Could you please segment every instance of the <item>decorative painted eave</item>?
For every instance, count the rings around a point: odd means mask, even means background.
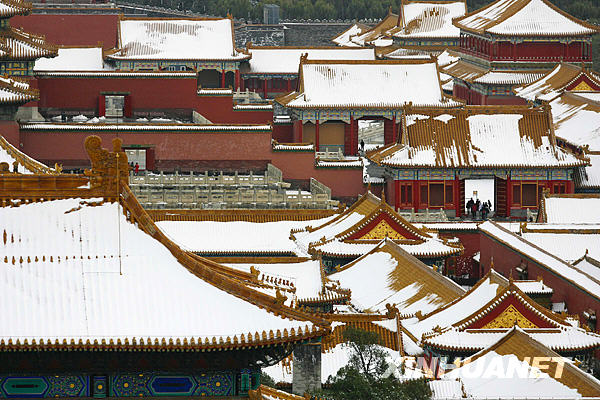
[[[0,76],[0,104],[14,104],[21,105],[31,101],[37,101],[39,98],[39,90],[31,87],[28,82],[6,76]]]

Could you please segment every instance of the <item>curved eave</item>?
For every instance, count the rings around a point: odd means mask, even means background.
[[[450,345],[438,343],[431,343],[428,339],[424,339],[421,344],[423,346],[427,346],[431,348],[453,352],[478,352],[483,350],[489,346],[485,345]],[[547,346],[555,351],[560,352],[574,352],[591,350],[595,348],[599,347],[599,344],[589,344],[591,345],[579,346],[575,346],[553,345]],[[535,332],[527,331],[527,333],[531,334],[535,334]],[[509,328],[505,331],[508,332]],[[558,336],[561,333],[557,333]]]
[[[320,337],[329,333],[330,329],[313,325],[311,329],[307,326],[303,329],[280,332],[280,330],[259,333],[243,335],[239,337],[202,338],[168,338],[154,339],[134,338],[128,339],[76,340],[72,339],[54,340],[49,339],[16,341],[0,339],[0,351],[164,351],[222,351],[283,345]]]
[[[428,165],[424,164],[418,165],[415,164],[405,165],[388,162],[384,160],[377,163],[383,165],[394,168],[416,169],[421,168],[426,168],[470,169],[487,169],[494,168],[503,169],[514,168],[518,169],[539,168],[548,168],[552,169],[557,168],[572,168],[585,166],[589,165],[589,162],[582,160],[576,163],[572,163],[557,165],[528,165],[522,164],[508,165],[480,165],[476,166],[464,165]]]
[[[114,55],[108,55],[106,58],[120,61],[137,62],[143,62],[166,61],[175,61],[204,62],[227,62],[246,61],[251,59],[251,55],[244,55],[239,57],[223,58],[176,58],[162,57],[150,58],[146,57],[142,58],[135,57],[121,56],[113,54]]]

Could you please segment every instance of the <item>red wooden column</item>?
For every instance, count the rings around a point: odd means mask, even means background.
[[[320,126],[320,122],[317,118],[315,125],[315,151],[317,151],[318,152],[320,147],[319,146],[320,141],[319,134]]]
[[[268,82],[266,78],[264,78],[263,81],[263,97],[266,101],[267,97],[268,90],[267,87],[267,82]]]
[[[453,200],[455,204],[455,213],[456,217],[461,217],[465,206],[466,205],[462,204],[460,190],[460,180],[457,173],[456,175],[455,173],[455,178],[453,184]]]
[[[358,151],[358,120],[353,120],[352,127],[352,142],[351,155],[357,155]]]
[[[241,80],[240,77],[240,73],[239,69],[235,71],[235,85],[234,90],[238,90],[240,88],[240,84]]]
[[[246,90],[245,85],[245,81],[244,79],[240,79],[240,89],[241,91],[245,91]]]
[[[221,88],[225,88],[225,70],[222,70],[221,73]]]
[[[393,130],[393,121],[386,119],[384,119],[384,144],[387,145],[391,143],[393,143],[393,135],[394,137]]]
[[[392,120],[392,141],[393,143],[397,143],[398,141],[398,126],[396,122],[396,117],[395,114]]]
[[[106,112],[105,103],[105,95],[100,95],[99,98],[98,102],[99,107],[98,107],[99,109],[98,114],[99,112],[99,116],[105,116]]]
[[[413,208],[415,213],[418,212],[419,208],[420,200],[420,188],[418,179],[411,182],[413,186],[412,192],[413,198]]]

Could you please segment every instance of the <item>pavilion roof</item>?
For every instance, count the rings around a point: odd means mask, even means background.
[[[332,219],[317,227],[308,227],[303,231],[293,232],[295,243],[310,253],[316,253],[329,256],[350,257],[356,257],[371,251],[378,246],[381,240],[387,238],[394,241],[401,248],[414,256],[421,257],[442,257],[462,253],[462,247],[439,238],[423,229],[417,227],[406,220],[387,204],[384,198],[380,199],[368,192],[351,207]]]
[[[252,56],[248,63],[248,69],[242,69],[242,73],[258,74],[297,74],[299,67],[301,57],[307,53],[308,59],[323,60],[375,60],[375,50],[372,48],[348,47],[270,47],[249,46],[248,51]]]
[[[600,92],[571,92],[565,91],[548,103],[551,108],[555,134],[559,138],[575,146],[584,148],[587,155],[591,156],[600,151]],[[592,162],[592,166],[595,167],[599,164]]]
[[[8,29],[0,30],[0,59],[17,60],[33,60],[42,57],[55,57],[57,54],[57,47],[46,42],[44,37],[32,34],[16,28],[11,27]]]
[[[600,280],[579,270],[564,260],[536,245],[525,238],[511,232],[497,224],[490,221],[487,221],[479,226],[480,231],[503,245],[512,249],[516,252],[525,255],[531,260],[541,267],[559,276],[571,285],[580,289],[593,298],[599,298],[600,288]]]
[[[402,1],[400,16],[398,20],[397,26],[388,31],[388,34],[400,38],[458,38],[461,30],[453,25],[452,20],[465,14],[467,10],[466,2],[464,0],[454,1],[407,1]]]
[[[398,19],[398,15],[391,12],[391,6],[386,16],[375,26],[354,36],[350,37],[350,40],[355,44],[361,46],[365,46],[376,40],[385,38],[387,31],[397,25]]]
[[[275,100],[286,107],[303,109],[328,108],[345,109],[362,108],[376,109],[399,108],[407,104],[437,107],[456,107],[462,104],[445,96],[442,91],[437,64],[434,59],[426,60],[418,60],[334,61],[323,61],[307,60],[303,58],[300,65],[298,90],[280,97]]]
[[[361,47],[357,44],[352,41],[352,37],[360,35],[364,32],[370,29],[368,26],[360,23],[355,23],[347,29],[341,33],[332,38],[332,42],[339,46],[346,47]]]
[[[578,351],[600,346],[600,335],[572,326],[565,318],[546,309],[523,293],[515,283],[511,282],[503,289],[498,291],[495,297],[468,316],[443,329],[424,335],[422,341],[424,345],[457,352],[481,350],[497,341],[504,333],[515,325],[525,330],[533,336],[555,350],[560,351]]]
[[[544,341],[515,326],[484,350],[461,362],[460,367],[444,375],[442,379],[447,380],[460,380],[465,393],[469,398],[558,398],[597,397],[600,393],[600,381],[578,368],[572,361],[563,358],[557,353],[546,346]],[[514,373],[512,377],[504,375],[509,369],[512,363],[514,372],[515,363],[525,369],[525,373]],[[551,361],[542,365],[535,361],[542,358]],[[487,371],[481,374],[473,374],[468,371]],[[489,366],[493,363],[496,367],[492,372]]]
[[[401,142],[370,152],[367,156],[371,161],[383,166],[411,168],[415,167],[456,168],[521,168],[530,167],[545,168],[585,166],[588,160],[579,157],[558,146],[550,122],[549,109],[511,106],[468,106],[462,109],[406,109],[402,116],[403,132]]]
[[[395,305],[403,316],[411,316],[418,312],[426,313],[446,304],[463,294],[464,290],[455,283],[403,250],[396,244],[388,239],[384,239],[372,250],[342,267],[336,272],[328,276],[328,280],[335,281],[342,287],[350,290],[352,294],[350,301],[356,309],[369,313],[385,313],[387,304]]]
[[[467,14],[454,20],[454,24],[460,29],[477,33],[487,33],[506,36],[575,36],[590,35],[600,31],[599,27],[580,20],[559,9],[547,0],[496,0],[496,1],[480,9]]]
[[[581,189],[600,189],[600,154],[589,154],[586,156],[590,158],[591,165],[580,169],[575,172],[574,176],[575,186]]]
[[[9,18],[18,15],[26,15],[30,14],[33,7],[32,3],[20,0],[2,0],[0,3],[0,18]]]
[[[56,172],[52,169],[23,153],[11,144],[2,136],[0,136],[0,163],[4,162],[8,163],[10,172],[13,172],[13,163],[18,162],[18,173],[23,174],[45,174],[54,173]]]
[[[553,224],[593,224],[600,224],[600,213],[597,211],[600,210],[600,195],[596,194],[552,194],[545,193],[541,198],[540,211],[542,222]],[[571,226],[576,229],[576,225]]]
[[[183,251],[160,230],[137,201],[123,178],[116,175],[120,164],[127,165],[126,153],[101,149],[99,137],[89,137],[85,143],[93,168],[84,175],[68,175],[57,185],[56,176],[36,175],[33,180],[27,175],[5,174],[0,179],[19,185],[32,203],[10,198],[10,193],[4,190],[2,203],[13,207],[0,207],[2,230],[0,234],[1,262],[8,266],[0,271],[0,312],[5,323],[0,326],[0,350],[46,349],[183,350],[223,350],[289,343],[322,336],[329,330],[329,322],[284,305],[285,297],[279,293],[274,296],[255,290],[233,278],[230,269]],[[121,148],[116,138],[113,147]]]
[[[143,18],[122,18],[119,22],[119,51],[107,57],[118,60],[171,60],[236,61],[246,60],[252,57],[235,48],[233,24],[233,20],[228,18],[222,19],[203,18],[185,19]]]
[[[600,76],[593,72],[583,67],[567,63],[560,63],[552,70],[546,73],[534,81],[525,85],[519,86],[513,89],[516,94],[526,100],[531,101],[539,100],[544,101],[552,101],[558,97],[567,90],[577,92],[600,91]]]

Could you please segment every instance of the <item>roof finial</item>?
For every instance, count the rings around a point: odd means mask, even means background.
[[[385,188],[383,188],[381,194],[381,204],[386,203],[385,192]]]
[[[367,187],[367,192],[371,192],[371,182],[369,179]]]
[[[490,270],[494,269],[494,260],[492,255],[490,262]]]

